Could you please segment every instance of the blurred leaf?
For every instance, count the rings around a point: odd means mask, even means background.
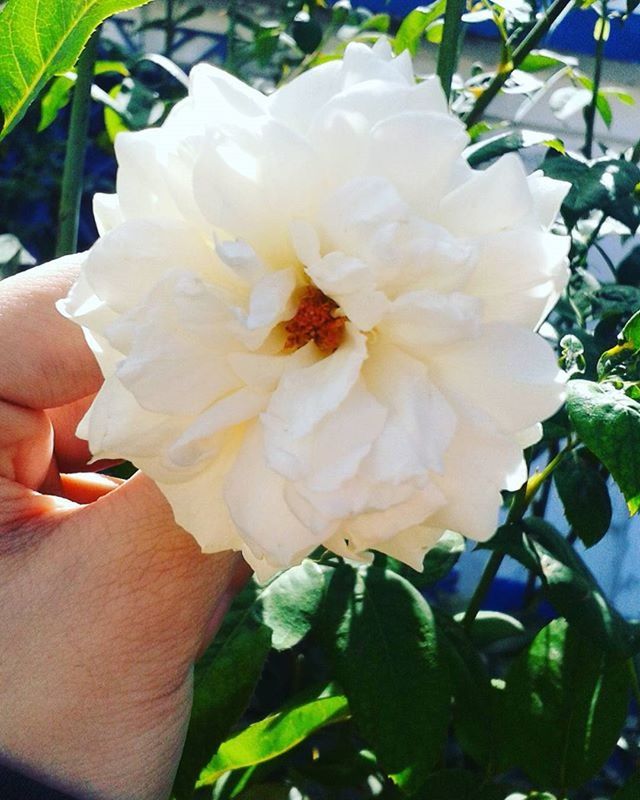
[[[49,79],[55,75],[71,70],[94,29],[106,18],[116,13],[142,5],[148,0],[66,0],[62,14],[58,0],[40,0],[36,4],[30,0],[10,0],[0,14],[0,107],[4,115],[0,139],[4,138],[14,127]]]
[[[421,796],[430,800],[504,800],[506,790],[504,786],[492,784],[482,784],[482,780],[477,773],[470,770],[460,769],[446,769],[434,773],[429,776],[425,785]]]
[[[41,99],[41,114],[37,132],[43,131],[52,124],[61,109],[69,103],[72,89],[77,77],[75,72],[68,72],[63,75],[56,77],[51,83]],[[96,61],[94,68],[94,75],[100,75],[108,73],[117,73],[126,77],[130,74],[123,61]]]
[[[401,786],[419,786],[441,754],[449,721],[450,694],[447,670],[429,605],[413,586],[401,577],[389,571],[371,567],[357,571],[354,589],[348,600],[344,615],[334,636],[333,651],[336,677],[348,697],[354,720],[366,741],[370,743],[388,774]],[[351,568],[345,567],[335,571],[342,588],[350,584],[339,574]]]
[[[343,695],[318,698],[298,705],[292,704],[287,708],[255,723],[221,744],[217,753],[202,771],[197,784],[198,787],[212,785],[224,772],[254,765],[270,760],[288,751],[324,726],[349,719],[350,715],[347,700]]]
[[[519,65],[520,70],[528,72],[535,72],[555,68],[560,68],[566,66],[577,66],[578,62],[575,58],[547,50],[532,50]]]
[[[521,622],[513,617],[498,611],[480,610],[474,620],[469,632],[470,638],[476,646],[482,648],[504,639],[521,636],[525,633],[525,629]],[[466,612],[461,612],[454,617],[456,622],[462,623]]]
[[[196,779],[247,706],[252,696],[271,646],[271,630],[253,617],[251,601],[247,608],[247,594],[243,593],[234,603],[212,645],[196,665],[194,679],[194,701],[183,753],[174,783],[173,792],[177,800],[186,800],[192,796]]]
[[[304,12],[300,12],[294,21],[292,27],[292,34],[295,41],[302,52],[308,54],[313,52],[318,48],[322,41],[323,33],[321,25],[314,19],[309,17],[308,13]]]
[[[530,646],[512,665],[507,674],[503,708],[505,733],[503,745],[513,754],[513,758],[536,782],[561,788],[563,796],[568,787],[581,785],[600,769],[614,748],[625,720],[629,703],[630,677],[625,659],[600,650],[589,638],[580,635],[562,619],[553,621],[538,634]]]
[[[400,25],[393,43],[395,52],[399,53],[407,49],[412,55],[416,55],[421,38],[429,26],[433,23],[444,13],[446,6],[446,0],[438,0],[428,6],[421,6],[415,9],[405,16]]]
[[[71,95],[71,89],[75,85],[76,73],[70,72],[54,78],[46,92],[42,95],[41,102],[41,111],[40,120],[38,126],[38,133],[50,126],[56,118],[59,111],[69,103]]]
[[[569,383],[567,406],[571,421],[580,439],[607,468],[624,494],[630,513],[635,514],[640,507],[640,404],[610,384],[599,384],[582,380],[574,380]]]
[[[554,481],[564,508],[565,517],[575,532],[587,547],[593,546],[605,535],[611,523],[612,509],[607,484],[594,463],[583,451],[573,450],[564,457],[554,472]]]
[[[548,134],[527,130],[505,132],[473,145],[464,152],[470,166],[477,167],[506,153],[511,152],[538,145],[544,145],[558,152],[564,152],[564,146],[561,141]]]
[[[36,260],[26,249],[17,237],[11,234],[0,234],[0,278],[8,277],[25,268],[35,265]]]
[[[627,782],[623,788],[622,788],[614,795],[613,800],[637,800],[640,796],[640,773],[636,772]]]

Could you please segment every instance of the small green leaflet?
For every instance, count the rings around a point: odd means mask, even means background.
[[[93,31],[107,18],[116,13],[143,5],[149,0],[38,0],[10,0],[0,14],[0,108],[3,117],[0,141],[12,130],[45,85],[53,76],[71,70]]]

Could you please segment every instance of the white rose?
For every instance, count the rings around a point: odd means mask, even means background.
[[[60,309],[84,328],[106,380],[79,429],[96,458],[126,457],[157,482],[172,506],[176,519],[208,552],[239,548],[261,577],[295,563],[319,545],[356,558],[373,548],[420,568],[425,551],[449,528],[481,541],[494,533],[502,489],[516,490],[527,477],[521,449],[535,438],[538,424],[561,404],[564,383],[551,349],[534,331],[566,284],[568,240],[548,232],[567,187],[537,175],[527,178],[516,155],[505,156],[484,171],[473,171],[461,155],[468,142],[463,125],[451,115],[435,78],[416,84],[408,54],[394,58],[384,41],[373,48],[350,44],[343,59],[318,66],[266,97],[216,68],[199,64],[191,73],[189,97],[178,104],[160,129],[119,135],[115,146],[119,165],[116,195],[95,197],[101,237],[85,257],[80,278]]]

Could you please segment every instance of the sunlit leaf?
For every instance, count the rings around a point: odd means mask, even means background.
[[[292,703],[286,708],[255,723],[221,744],[217,753],[202,771],[197,783],[198,787],[211,785],[225,772],[265,762],[287,752],[324,726],[346,720],[350,716],[348,702],[343,695],[323,697],[299,704]]]
[[[41,0],[35,3],[30,0],[9,0],[0,14],[0,107],[3,117],[0,139],[4,138],[14,127],[50,78],[57,74],[71,70],[90,36],[97,26],[109,16],[144,4],[147,0]]]

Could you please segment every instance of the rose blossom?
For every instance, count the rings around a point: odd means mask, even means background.
[[[82,259],[81,275],[60,310],[83,328],[106,380],[78,430],[97,459],[125,457],[154,479],[171,504],[176,519],[207,552],[239,548],[261,577],[299,561],[319,545],[355,558],[374,548],[420,569],[425,551],[449,528],[481,541],[493,535],[503,489],[516,490],[527,478],[522,448],[536,439],[540,421],[555,412],[562,400],[563,380],[551,348],[535,331],[567,283],[567,239],[548,232],[568,186],[535,174],[527,178],[517,155],[506,155],[484,171],[473,171],[461,155],[469,140],[461,123],[449,113],[439,82],[431,78],[416,85],[408,53],[393,58],[385,41],[372,48],[352,43],[342,59],[317,66],[266,97],[217,68],[200,64],[191,72],[189,97],[177,104],[161,128],[119,135],[115,145],[119,166],[116,195],[95,197],[100,239]]]

